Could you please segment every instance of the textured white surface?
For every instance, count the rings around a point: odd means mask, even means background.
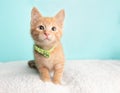
[[[92,61],[92,60],[85,61],[81,60],[82,61],[70,61],[66,62],[65,69],[63,76],[63,85],[55,85],[51,83],[43,83],[40,79],[38,74],[36,70],[32,69],[29,68],[26,61],[22,62],[16,62],[4,63],[0,63],[0,93],[120,93],[120,61],[104,61],[96,60]]]

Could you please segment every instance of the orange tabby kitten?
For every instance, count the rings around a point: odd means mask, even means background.
[[[53,71],[54,73],[52,80],[55,84],[60,84],[63,72],[65,59],[64,60],[64,55],[61,42],[60,41],[62,35],[62,31],[64,18],[65,15],[64,10],[62,10],[57,14],[53,17],[43,17],[36,8],[34,8],[32,9],[31,18],[31,34],[34,41],[34,61],[29,61],[29,66],[32,67],[37,68],[38,72],[39,71],[41,79],[46,82],[49,81],[51,81],[50,72]],[[45,53],[43,53],[43,51],[49,51],[48,55]],[[41,53],[40,50],[42,51]]]

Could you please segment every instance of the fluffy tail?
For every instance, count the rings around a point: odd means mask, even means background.
[[[35,64],[34,60],[30,60],[29,62],[28,60],[28,64],[30,68],[32,68],[37,69]]]

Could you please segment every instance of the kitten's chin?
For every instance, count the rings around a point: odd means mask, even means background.
[[[43,43],[44,45],[48,45],[52,43],[52,41],[48,39],[45,39],[44,41],[43,39]]]
[[[35,43],[36,44],[40,46],[44,46],[42,47],[47,46],[51,46],[52,44],[52,46],[56,45],[56,41],[47,40],[46,38],[46,40],[38,41],[34,41]]]
[[[46,50],[48,50],[57,45],[55,42],[51,42],[47,41],[41,42],[35,41],[34,43],[38,45],[40,47]]]

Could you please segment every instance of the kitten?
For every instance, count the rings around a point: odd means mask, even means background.
[[[62,10],[53,17],[43,17],[40,13],[37,8],[34,7],[32,10],[31,15],[31,34],[34,41],[34,61],[29,61],[28,63],[30,67],[37,68],[37,69],[40,74],[41,79],[45,82],[47,82],[51,81],[50,72],[54,72],[53,78],[52,79],[53,83],[57,84],[61,84],[61,81],[64,68],[64,62],[65,62],[63,50],[62,45],[60,41],[60,40],[62,36],[63,23],[65,15],[64,10]]]

